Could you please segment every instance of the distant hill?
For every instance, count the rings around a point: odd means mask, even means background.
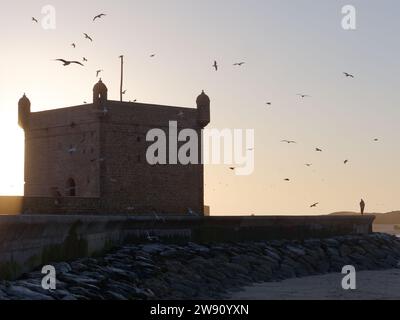
[[[375,224],[400,224],[400,211],[392,211],[394,212],[382,213],[368,213],[368,215],[373,215],[376,217]],[[336,212],[331,214],[332,215],[342,216],[353,215],[360,215],[360,213],[352,212]]]

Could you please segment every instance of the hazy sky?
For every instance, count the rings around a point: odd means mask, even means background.
[[[104,69],[103,78],[109,89],[109,98],[117,100],[119,87],[119,54],[125,54],[127,100],[137,99],[142,102],[193,107],[197,96],[203,88],[212,100],[212,128],[255,128],[256,140],[256,170],[251,177],[237,177],[225,166],[207,166],[206,171],[206,202],[215,214],[313,214],[344,210],[357,210],[360,197],[366,198],[368,211],[388,211],[400,208],[398,193],[400,181],[399,120],[400,97],[398,91],[400,64],[399,20],[400,4],[397,0],[336,1],[332,0],[202,0],[135,1],[131,0],[39,1],[1,1],[0,37],[1,41],[0,78],[0,147],[2,151],[0,162],[0,194],[23,194],[23,135],[17,124],[17,102],[24,92],[29,96],[34,111],[70,106],[91,100],[92,88],[96,81],[95,69]],[[48,4],[56,7],[56,30],[45,30],[30,20],[32,16],[41,19],[41,8]],[[357,8],[357,31],[345,31],[341,25],[341,8],[349,3]],[[83,55],[90,60],[86,67],[73,66],[65,68],[51,59],[62,58],[82,60]],[[103,11],[108,16],[93,23],[93,16]],[[282,139],[298,140],[298,145],[281,144]],[[94,43],[83,39],[83,31],[94,37]],[[211,66],[216,59],[222,68],[216,73]],[[312,94],[312,98],[301,100],[296,93]],[[343,71],[354,74],[356,79],[345,79]],[[246,61],[242,68],[233,68],[232,63]],[[321,202],[317,209],[308,208],[313,202]],[[323,148],[324,153],[315,153],[315,147]],[[265,107],[266,101],[272,101],[272,107]],[[148,57],[153,53],[158,54],[154,60]],[[78,45],[75,50],[71,46],[72,41]],[[351,160],[347,166],[342,163],[346,159]],[[313,167],[307,168],[304,163],[312,163]]]

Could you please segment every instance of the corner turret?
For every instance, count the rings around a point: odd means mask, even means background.
[[[205,94],[204,89],[201,94],[198,97],[196,101],[197,105],[198,113],[198,122],[202,128],[206,127],[210,122],[210,98]]]
[[[105,102],[108,100],[108,90],[106,86],[102,81],[101,78],[98,83],[94,86],[93,91],[93,103],[95,107],[99,107]]]
[[[31,110],[31,103],[29,99],[27,98],[25,94],[24,94],[22,98],[19,100],[18,105],[18,122],[19,126],[23,129],[27,129],[29,125],[29,122]]]

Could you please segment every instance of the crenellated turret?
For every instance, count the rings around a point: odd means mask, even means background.
[[[201,94],[196,100],[198,112],[198,122],[201,126],[202,127],[206,127],[210,122],[210,98],[206,95],[204,91],[203,90]]]
[[[19,100],[18,105],[18,122],[19,126],[23,129],[27,129],[29,125],[29,122],[31,110],[31,103],[29,99],[27,98],[25,94],[24,94],[22,98]]]

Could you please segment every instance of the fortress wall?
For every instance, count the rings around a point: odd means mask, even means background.
[[[57,198],[45,197],[23,197],[23,209],[20,213],[47,215],[64,214],[79,215],[77,214],[87,215],[92,214],[96,214],[100,213],[100,199],[98,198],[67,197],[60,198],[57,203]]]
[[[200,243],[213,242],[276,240],[282,239],[299,240],[314,238],[324,238],[347,235],[368,234],[372,232],[373,216],[357,216],[335,217],[326,216],[310,217],[197,217],[176,216],[163,218],[159,217],[137,216],[90,216],[21,215],[17,216],[0,216],[0,279],[14,279],[23,273],[53,262],[72,260],[78,258],[100,254],[114,247],[127,242],[149,242],[148,237],[159,237],[155,241],[172,242],[196,242]]]

